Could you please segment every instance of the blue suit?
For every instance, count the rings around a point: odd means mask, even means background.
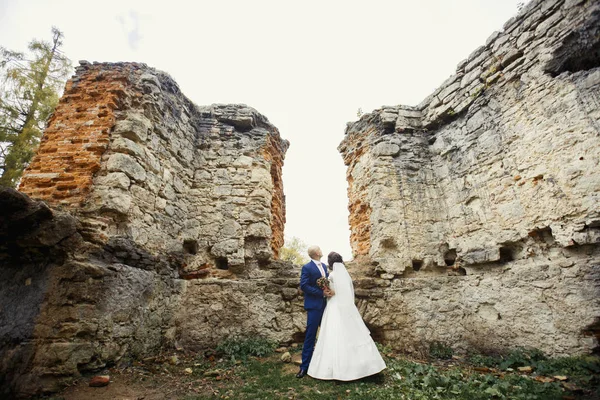
[[[320,325],[321,321],[327,302],[322,289],[318,287],[316,281],[323,276],[316,264],[311,260],[302,267],[300,282],[300,287],[304,294],[304,307],[307,312],[307,325],[302,354],[302,363],[299,369],[307,370],[311,360],[315,344],[317,331]],[[328,275],[327,266],[322,263],[322,267],[327,278]]]

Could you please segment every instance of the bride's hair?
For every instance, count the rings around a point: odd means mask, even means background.
[[[333,264],[337,262],[342,263],[343,263],[343,260],[341,255],[335,252],[330,252],[328,255],[328,265],[331,270],[333,268]]]

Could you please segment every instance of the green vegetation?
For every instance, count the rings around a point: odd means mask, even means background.
[[[46,122],[58,103],[59,96],[72,69],[70,60],[61,52],[63,34],[56,28],[52,28],[52,42],[33,40],[29,45],[29,55],[0,47],[0,186],[16,187],[25,168],[35,153]]]
[[[286,238],[285,243],[280,252],[280,259],[297,265],[302,265],[308,262],[307,249],[307,245],[303,241],[296,237]]]
[[[197,400],[213,398],[232,399],[379,399],[404,399],[419,400],[442,399],[469,400],[474,399],[559,400],[576,392],[580,394],[585,391],[591,397],[600,394],[597,375],[600,370],[600,359],[596,357],[578,357],[549,359],[537,350],[516,349],[504,355],[495,356],[471,355],[467,363],[459,361],[457,357],[449,361],[438,361],[433,364],[385,356],[391,349],[377,344],[386,359],[387,369],[379,374],[354,382],[320,381],[307,377],[303,379],[295,378],[297,366],[281,363],[278,353],[262,359],[251,357],[230,366],[229,372],[223,372],[217,385],[210,386],[211,394],[184,397],[188,400]],[[267,349],[264,345],[252,344],[245,339],[235,344],[235,340],[219,346],[239,357],[251,351],[242,349]],[[430,356],[442,359],[452,358],[452,350],[442,343],[435,342],[430,345]],[[517,367],[532,367],[528,373],[518,371]],[[554,375],[565,375],[559,379],[553,378]]]
[[[128,393],[163,395],[167,398],[191,400],[218,399],[249,399],[272,400],[278,399],[307,400],[316,399],[389,400],[395,399],[418,400],[557,400],[580,399],[590,400],[600,398],[600,358],[593,356],[548,359],[536,349],[517,349],[495,356],[477,354],[464,358],[452,354],[445,344],[437,342],[430,345],[430,358],[436,354],[444,359],[414,360],[394,355],[388,346],[377,345],[387,364],[387,369],[379,374],[356,381],[347,382],[314,380],[308,376],[302,379],[294,378],[299,368],[295,364],[281,362],[281,353],[274,351],[275,344],[262,338],[239,338],[225,340],[210,354],[166,354],[153,358],[153,362],[137,361],[126,370],[112,370],[111,375],[112,384],[127,388]],[[300,346],[291,346],[288,350],[298,359]],[[77,400],[91,398],[88,392],[81,391],[82,397],[69,397]],[[114,398],[121,398],[122,391],[112,391]],[[87,379],[82,383],[87,389]],[[52,399],[62,399],[59,394]]]
[[[251,337],[249,338],[230,338],[220,343],[215,349],[217,354],[221,354],[234,361],[237,360],[246,360],[249,356],[264,357],[272,354],[278,344],[276,343],[260,337]]]
[[[430,343],[429,348],[429,356],[433,358],[442,359],[450,359],[453,355],[453,351],[451,347],[447,346],[443,343],[435,341]]]
[[[516,370],[520,367],[531,367],[532,371],[538,376],[547,376],[549,377],[560,376],[568,377],[569,382],[582,387],[586,386],[590,387],[600,394],[600,358],[592,356],[547,358],[538,349],[530,349],[518,348],[506,353],[493,356],[478,355],[473,355],[468,358],[469,363],[475,366],[479,365],[491,368],[496,368],[502,371],[511,372]]]

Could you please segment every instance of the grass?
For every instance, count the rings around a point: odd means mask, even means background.
[[[515,374],[503,374],[499,375],[475,372],[469,369],[459,367],[445,369],[430,365],[407,360],[387,359],[388,368],[385,372],[359,381],[347,382],[321,381],[310,378],[296,379],[293,373],[285,372],[281,364],[276,359],[252,359],[240,365],[233,367],[234,371],[230,377],[231,381],[214,388],[212,395],[188,397],[185,400],[220,399],[262,399],[266,400],[285,399],[374,399],[411,399],[415,400],[424,399],[538,399],[543,400],[562,399],[567,392],[559,382],[543,383],[526,376]]]
[[[322,381],[306,377],[302,379],[295,378],[298,366],[281,361],[281,354],[274,351],[275,343],[259,338],[225,340],[212,351],[204,354],[180,354],[175,362],[172,355],[165,354],[149,362],[138,362],[115,378],[115,382],[139,389],[141,395],[148,387],[166,398],[185,400],[225,399],[298,400],[322,399],[377,400],[405,399],[410,400],[475,400],[482,399],[547,400],[600,399],[600,358],[595,356],[554,358],[549,359],[536,349],[518,349],[495,355],[474,354],[464,358],[452,355],[452,349],[442,343],[434,343],[429,347],[429,360],[413,360],[394,355],[388,346],[376,345],[387,363],[387,369],[377,375],[352,382]],[[298,358],[301,345],[286,349]],[[527,373],[518,370],[526,366]]]
[[[280,362],[278,353],[263,358],[249,357],[245,361],[234,363],[223,361],[229,368],[227,373],[223,373],[218,384],[211,387],[212,393],[200,396],[185,397],[185,400],[222,399],[262,399],[266,400],[285,399],[371,399],[375,400],[394,399],[426,400],[440,399],[469,400],[486,399],[545,400],[577,398],[584,390],[588,399],[596,398],[600,391],[597,374],[600,370],[600,359],[593,357],[546,359],[540,351],[518,349],[504,355],[492,356],[476,355],[469,357],[466,364],[455,360],[442,362],[436,361],[432,364],[395,357],[385,357],[388,368],[380,374],[353,382],[321,381],[306,377],[302,379],[295,378],[297,367]],[[450,351],[444,346],[437,344],[433,348],[435,358],[442,359],[451,357]],[[565,375],[572,386],[568,389],[563,382],[550,377],[554,375]],[[527,374],[518,372],[518,366],[532,366],[532,372]]]

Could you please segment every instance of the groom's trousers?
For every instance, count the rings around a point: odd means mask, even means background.
[[[321,322],[325,307],[319,309],[311,309],[307,310],[307,325],[303,347],[302,354],[302,362],[300,369],[304,370],[308,370],[309,365],[313,354],[316,340],[316,334]]]

